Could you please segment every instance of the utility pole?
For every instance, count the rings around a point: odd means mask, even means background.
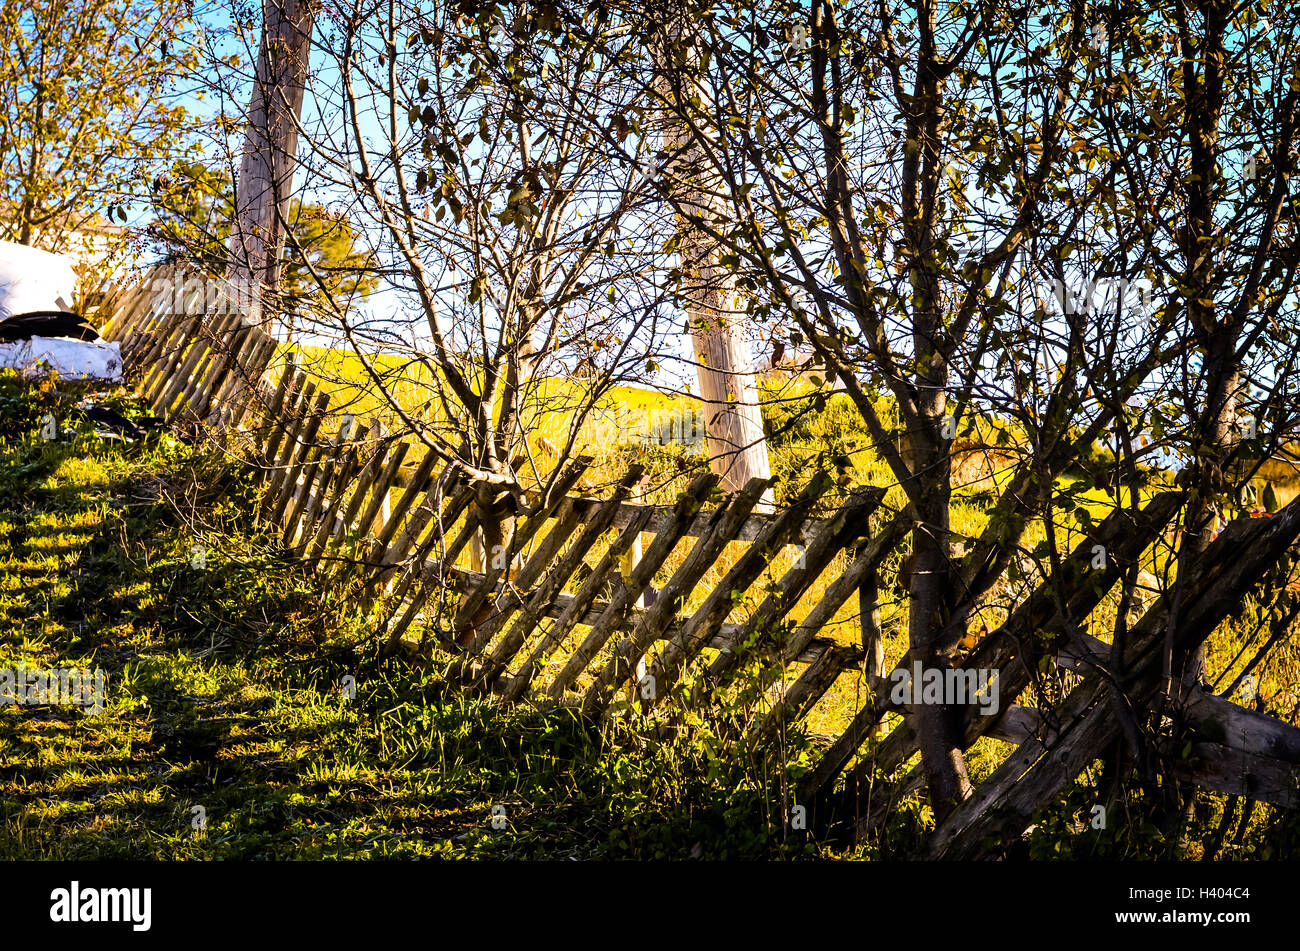
[[[770,478],[771,472],[750,345],[743,333],[744,316],[737,308],[737,287],[733,273],[720,263],[720,246],[700,225],[724,227],[729,215],[725,200],[726,182],[698,139],[702,118],[708,115],[710,99],[706,86],[698,80],[702,66],[698,30],[679,4],[671,6],[659,53],[657,86],[665,106],[664,148],[670,187],[677,190],[678,221],[683,230],[680,248],[687,295],[686,312],[696,358],[711,469],[722,476],[722,489],[737,492],[752,478]],[[773,501],[769,489],[757,508],[770,510]]]

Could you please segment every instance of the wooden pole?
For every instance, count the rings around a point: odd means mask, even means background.
[[[629,547],[620,559],[620,573],[623,579],[629,578],[643,555],[642,534],[636,533]],[[647,672],[645,657],[643,655],[638,658],[633,679],[626,684],[626,700],[630,706],[635,700],[636,691]],[[644,503],[643,482],[630,493],[629,501],[634,504]],[[644,589],[638,595],[634,605],[635,609],[644,609],[647,603]],[[631,642],[621,641],[619,645],[620,650]]]
[[[674,5],[669,13],[660,56],[657,84],[665,109],[663,145],[682,232],[681,253],[688,326],[694,348],[712,470],[721,477],[721,488],[736,493],[752,480],[772,478],[750,346],[742,332],[746,317],[737,308],[738,290],[733,272],[721,264],[719,245],[707,229],[726,228],[731,217],[725,204],[726,183],[699,140],[699,117],[708,114],[710,98],[706,85],[698,81],[703,61],[695,27],[681,5]],[[758,511],[771,511],[773,494],[768,490],[758,504]],[[684,63],[674,53],[685,50]]]

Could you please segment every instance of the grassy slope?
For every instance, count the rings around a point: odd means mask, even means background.
[[[0,649],[0,667],[98,666],[109,674],[108,709],[101,717],[59,707],[0,707],[0,858],[428,856],[722,858],[842,854],[825,845],[783,832],[776,778],[720,752],[707,734],[687,744],[615,749],[559,713],[547,716],[443,694],[435,677],[372,667],[364,645],[373,643],[373,618],[351,616],[345,591],[317,584],[277,553],[252,516],[254,489],[217,450],[189,448],[166,436],[124,449],[82,431],[48,444],[36,436],[41,413],[67,418],[71,397],[31,391],[0,375]],[[1041,821],[1029,847],[1038,855],[1094,854],[1101,841],[1069,830],[1095,795],[1081,784]],[[1232,854],[1289,854],[1293,823],[1262,807]],[[887,855],[907,847],[928,822],[928,810],[903,802],[885,837],[858,854]],[[1264,671],[1260,683],[1271,708],[1285,717],[1294,698],[1294,658],[1289,649]],[[861,699],[846,675],[810,728],[832,733]],[[1249,624],[1212,643],[1212,667],[1227,667]],[[1223,797],[1199,796],[1198,817],[1206,830],[1221,816]],[[790,737],[791,774],[809,760],[805,737]],[[971,760],[977,778],[992,767],[994,750],[979,748]],[[890,654],[901,650],[905,636],[890,604]],[[195,544],[208,549],[206,569],[189,565]],[[356,698],[344,699],[340,688],[348,674],[357,677]],[[195,806],[206,811],[206,828],[194,829]],[[854,636],[852,617],[844,618],[844,637]]]
[[[108,707],[100,717],[67,707],[0,706],[0,858],[80,858],[468,856],[531,857],[764,857],[817,853],[802,836],[784,843],[775,801],[705,749],[667,746],[601,755],[602,738],[590,736],[563,713],[548,716],[442,695],[435,680],[371,668],[357,647],[368,627],[276,554],[250,518],[252,489],[213,453],[183,446],[167,436],[124,450],[85,431],[47,444],[36,435],[41,412],[66,416],[69,400],[48,393],[38,399],[0,376],[0,420],[5,436],[0,477],[0,668],[98,666],[108,673]],[[339,687],[348,673],[357,676],[355,700],[345,700]],[[207,547],[207,568],[189,566],[194,544]],[[206,828],[194,829],[196,805],[206,811]]]
[[[769,450],[778,500],[793,496],[817,469],[839,471],[842,485],[888,486],[884,510],[896,510],[906,501],[887,464],[872,447],[857,410],[844,394],[818,404],[806,378],[763,382],[764,415],[774,434]],[[586,421],[582,449],[596,456],[584,482],[600,496],[634,458],[648,467],[650,501],[669,504],[705,459],[699,448],[637,444],[641,427],[690,408],[689,398],[672,398],[650,390],[621,387],[608,394],[605,408],[630,421],[630,434],[596,418]],[[956,471],[951,523],[957,541],[976,538],[987,528],[987,509],[1009,475],[1017,441],[1013,435],[1000,462],[977,449]],[[381,405],[356,356],[340,350],[300,347],[301,363],[340,401],[356,412],[381,413]],[[1103,520],[1116,504],[1110,493],[1072,475],[1057,486],[1056,545],[1064,554],[1082,541],[1080,517]],[[825,735],[838,735],[861,705],[864,685],[856,672],[845,672],[812,711],[806,721],[810,730]],[[388,378],[386,384],[412,413],[429,397],[426,369],[395,358],[381,357],[374,362]],[[907,618],[901,590],[887,584],[882,591],[881,611],[887,663],[894,663],[907,649]],[[1018,602],[1041,579],[1028,569],[1012,584],[999,586],[972,620],[972,632],[986,624],[992,630],[1006,618],[1005,604]],[[798,555],[788,547],[737,604],[730,621],[742,621]],[[1240,668],[1247,658],[1236,656],[1243,636],[1253,626],[1248,622],[1231,625],[1209,645],[1217,669]],[[698,583],[683,609],[694,610],[745,549],[746,545],[731,545]],[[847,601],[823,631],[843,644],[856,644],[860,636],[856,599]],[[1089,619],[1088,632],[1109,643],[1118,604],[1118,591],[1112,591]],[[826,587],[846,562],[841,554],[810,589],[789,617],[800,620],[821,600]],[[1263,674],[1285,716],[1297,697],[1285,668],[1275,664]],[[992,741],[980,740],[970,754],[972,775],[980,780],[999,763],[1004,751]],[[569,420],[561,409],[542,414],[541,433],[560,443]],[[987,420],[980,420],[977,440],[963,434],[957,445],[989,446],[998,453],[998,434]],[[577,387],[572,381],[543,381],[542,390],[563,404],[572,400]],[[1143,567],[1152,575],[1163,577],[1169,548],[1163,545],[1148,553]],[[661,588],[686,555],[680,546],[659,570],[653,584]],[[1043,546],[1046,533],[1041,521],[1029,525],[1022,544],[1027,552]],[[897,425],[896,411],[888,397],[880,398],[876,410],[887,425]],[[884,574],[888,582],[903,555],[891,555]],[[1144,498],[1163,488],[1163,476],[1142,489]],[[603,551],[603,541],[592,552],[593,559]],[[991,460],[995,473],[987,477]]]

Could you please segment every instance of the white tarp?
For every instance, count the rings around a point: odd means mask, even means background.
[[[122,380],[122,360],[117,342],[95,341],[34,336],[30,340],[0,343],[0,368],[20,369],[25,377],[41,376],[53,370],[63,379],[90,379],[117,382]]]
[[[73,305],[77,279],[70,258],[15,243],[0,241],[0,321],[12,315],[40,311],[70,311]]]

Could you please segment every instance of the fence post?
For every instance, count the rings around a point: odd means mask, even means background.
[[[638,533],[627,550],[620,559],[620,573],[624,579],[630,577],[633,570],[642,557],[643,553],[642,535]],[[638,485],[629,495],[628,504],[644,504],[644,494],[643,485]],[[645,608],[645,602],[644,591],[637,599],[635,603],[635,608]]]
[[[486,564],[484,540],[481,528],[475,528],[467,544],[467,556],[470,571],[486,575]]]
[[[626,551],[620,559],[619,570],[623,579],[628,579],[643,555],[642,533],[637,533]],[[629,704],[634,702],[647,671],[645,656],[643,653],[637,661],[634,677],[626,685],[626,698]],[[629,493],[628,503],[633,504],[644,504],[644,480]],[[644,589],[637,597],[633,607],[642,610],[646,607]],[[626,642],[620,642],[620,648]]]
[[[869,684],[874,684],[875,680],[882,676],[884,660],[883,637],[880,615],[878,569],[873,568],[864,578],[859,588],[859,606],[861,621],[862,643],[865,655],[865,671]]]

